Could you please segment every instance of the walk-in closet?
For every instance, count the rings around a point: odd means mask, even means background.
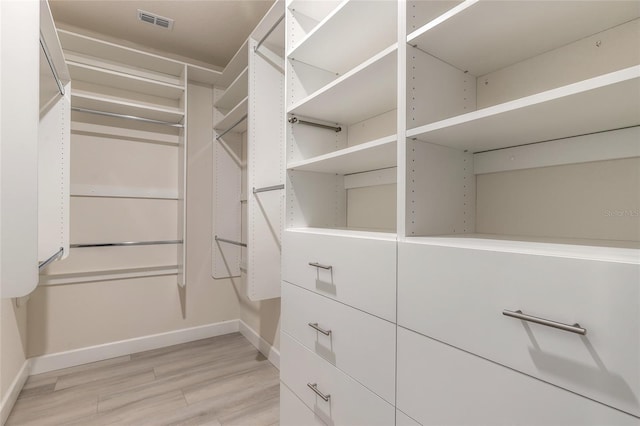
[[[221,426],[640,425],[640,0],[288,0],[144,1],[0,0],[0,425],[216,425]]]

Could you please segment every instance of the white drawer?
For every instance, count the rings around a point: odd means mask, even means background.
[[[398,328],[398,393],[397,408],[424,425],[560,425],[564,426],[577,425],[583,426],[590,425],[638,425],[639,419],[591,400],[551,385],[410,331]]]
[[[635,415],[640,415],[640,271],[639,265],[589,260],[404,243],[399,243],[398,324],[586,396]],[[504,316],[505,309],[568,324],[578,323],[588,331],[585,336]]]
[[[321,419],[328,424],[337,426],[344,425],[355,426],[359,425],[366,426],[386,426],[393,425],[395,420],[395,408],[347,375],[313,353],[297,342],[286,333],[281,333],[281,380],[287,386]],[[308,386],[315,383],[319,392],[330,397],[326,401]]]
[[[282,330],[290,335],[309,349],[355,379],[392,404],[395,404],[395,350],[396,328],[394,324],[294,285],[283,282],[282,289]],[[308,324],[315,324],[329,336],[313,328]]]
[[[286,230],[283,239],[283,267],[282,274],[284,280],[340,301],[391,321],[395,322],[396,266],[396,240],[387,234],[353,232],[351,236],[325,234],[295,230]],[[309,263],[316,263],[330,268],[313,267]]]
[[[325,423],[319,418],[284,384],[280,383],[280,417],[279,426],[325,426]]]

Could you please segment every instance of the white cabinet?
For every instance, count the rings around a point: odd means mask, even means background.
[[[282,426],[325,426],[325,423],[311,410],[285,385],[281,383],[280,388],[280,415],[279,424]]]

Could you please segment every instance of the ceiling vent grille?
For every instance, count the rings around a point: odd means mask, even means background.
[[[147,23],[152,24],[159,27],[170,30],[173,28],[174,20],[169,18],[164,17],[145,11],[138,9],[137,14],[138,20]]]

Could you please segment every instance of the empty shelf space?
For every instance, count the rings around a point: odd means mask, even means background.
[[[109,87],[161,97],[178,100],[184,95],[184,87],[177,85],[154,80],[94,66],[71,61],[66,61],[72,77],[74,81],[82,81]]]
[[[467,0],[408,35],[408,43],[472,75],[480,76],[543,53],[634,19],[640,15],[640,9],[635,2],[613,2],[601,1],[579,2],[556,2],[516,1],[512,2]]]
[[[396,28],[397,2],[381,1],[344,1],[336,8],[305,37],[289,54],[290,58],[339,74],[344,74],[364,60],[397,40]]]
[[[640,124],[640,98],[637,91],[640,86],[640,65],[629,68],[494,106],[415,128],[407,131],[407,137],[441,145],[477,152],[557,139],[634,126]]]
[[[248,112],[248,97],[245,97],[242,101],[219,121],[214,125],[214,129],[221,131],[225,131],[230,128],[235,124],[239,122],[242,118],[246,116]],[[232,131],[236,133],[240,133],[245,132],[247,128],[246,119],[234,127]]]
[[[230,86],[233,81],[248,67],[248,39],[240,48],[224,69],[216,84],[218,86],[226,88]]]
[[[286,232],[294,232],[314,234],[359,238],[363,238],[376,240],[397,241],[397,234],[393,232],[386,232],[378,230],[355,228],[328,228],[307,227],[303,228],[290,228],[286,229]]]
[[[248,68],[245,68],[235,80],[231,84],[214,104],[214,107],[225,110],[231,110],[248,95]]]
[[[486,234],[457,234],[428,237],[405,237],[402,242],[409,243],[461,248],[480,250],[560,257],[607,261],[635,264],[640,264],[640,242],[579,239],[545,238],[539,237]]]
[[[315,118],[338,123],[352,124],[388,111],[395,109],[397,96],[396,84],[397,68],[397,43],[380,52],[344,75],[299,102],[287,111],[291,114]]]
[[[357,145],[327,154],[289,164],[288,169],[293,170],[343,174],[349,174],[392,167],[396,166],[397,148],[396,135],[392,135],[387,137]]]
[[[169,275],[176,275],[178,272],[178,265],[169,265],[165,266],[155,266],[139,268],[106,270],[55,274],[48,274],[40,275],[39,285],[43,285],[47,286],[84,283],[128,279]]]
[[[142,130],[134,128],[137,124],[131,123],[126,128],[120,119],[116,124],[113,118],[97,117],[93,115],[80,112],[72,112],[71,131],[72,134],[78,134],[100,136],[104,136],[116,139],[123,139],[129,141],[136,142],[157,143],[167,145],[179,145],[180,141],[177,128],[163,127],[164,132],[147,130]],[[108,121],[111,124],[101,124]]]

